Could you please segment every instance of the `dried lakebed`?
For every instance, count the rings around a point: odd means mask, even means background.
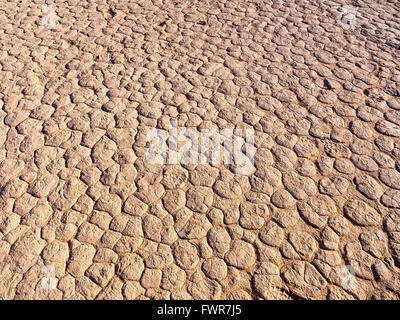
[[[350,1],[262,0],[174,1],[161,0],[117,1],[91,0],[43,1],[12,0],[1,3],[0,21],[0,299],[399,299],[400,287],[400,56],[398,47],[400,36],[400,7],[397,1]],[[189,132],[217,132],[229,140],[229,132],[252,132],[250,141],[236,134],[239,147],[223,146],[231,157],[218,162],[203,154],[189,162],[159,158],[148,132],[169,132],[172,124]],[[249,158],[251,171],[237,172],[237,163]],[[171,149],[181,144],[169,136],[163,145]],[[187,151],[196,151],[190,143]]]

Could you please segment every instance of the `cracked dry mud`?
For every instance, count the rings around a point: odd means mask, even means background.
[[[0,18],[0,299],[399,299],[400,288],[400,7],[397,1],[216,0],[212,1],[122,0],[2,1]],[[146,160],[146,132],[151,128],[166,128],[173,118],[181,128],[253,128],[255,132],[255,170],[249,175],[237,175],[229,165],[153,165]],[[358,12],[355,28],[342,28],[343,6],[351,6]],[[44,5],[53,5],[58,23],[53,29],[43,27]],[[343,285],[343,266],[351,266],[355,272],[355,286]],[[51,289],[42,284],[49,276],[55,285]]]

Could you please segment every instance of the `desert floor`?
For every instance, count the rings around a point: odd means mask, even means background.
[[[211,0],[132,0],[1,1],[0,14],[0,299],[400,299],[400,5],[399,1]],[[233,161],[215,161],[197,149],[193,140],[178,141],[178,147],[188,146],[194,161],[176,160],[169,154],[164,162],[156,160],[166,144],[173,150],[175,136],[149,138],[151,132],[175,132],[183,133],[217,132],[234,132],[241,144]],[[240,172],[245,157],[251,171]],[[229,156],[229,146],[220,141],[222,151]],[[158,140],[165,143],[151,148]]]

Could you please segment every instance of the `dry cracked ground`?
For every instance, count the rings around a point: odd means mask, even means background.
[[[400,299],[400,6],[398,1],[215,0],[211,1],[128,0],[1,1],[0,14],[0,299]],[[250,175],[238,175],[229,164],[153,164],[148,162],[146,132],[152,128],[166,129],[173,118],[181,128],[206,129],[254,128],[255,143],[254,170]],[[344,15],[349,8],[353,11],[347,24]]]

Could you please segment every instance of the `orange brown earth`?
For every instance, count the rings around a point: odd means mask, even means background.
[[[396,1],[217,0],[211,1],[128,0],[1,1],[0,14],[0,299],[400,299],[400,3]],[[207,129],[254,129],[253,171],[239,175],[233,163],[152,163],[146,155],[149,149],[148,132],[152,129],[167,130],[173,119],[179,128],[190,128],[196,132]]]

